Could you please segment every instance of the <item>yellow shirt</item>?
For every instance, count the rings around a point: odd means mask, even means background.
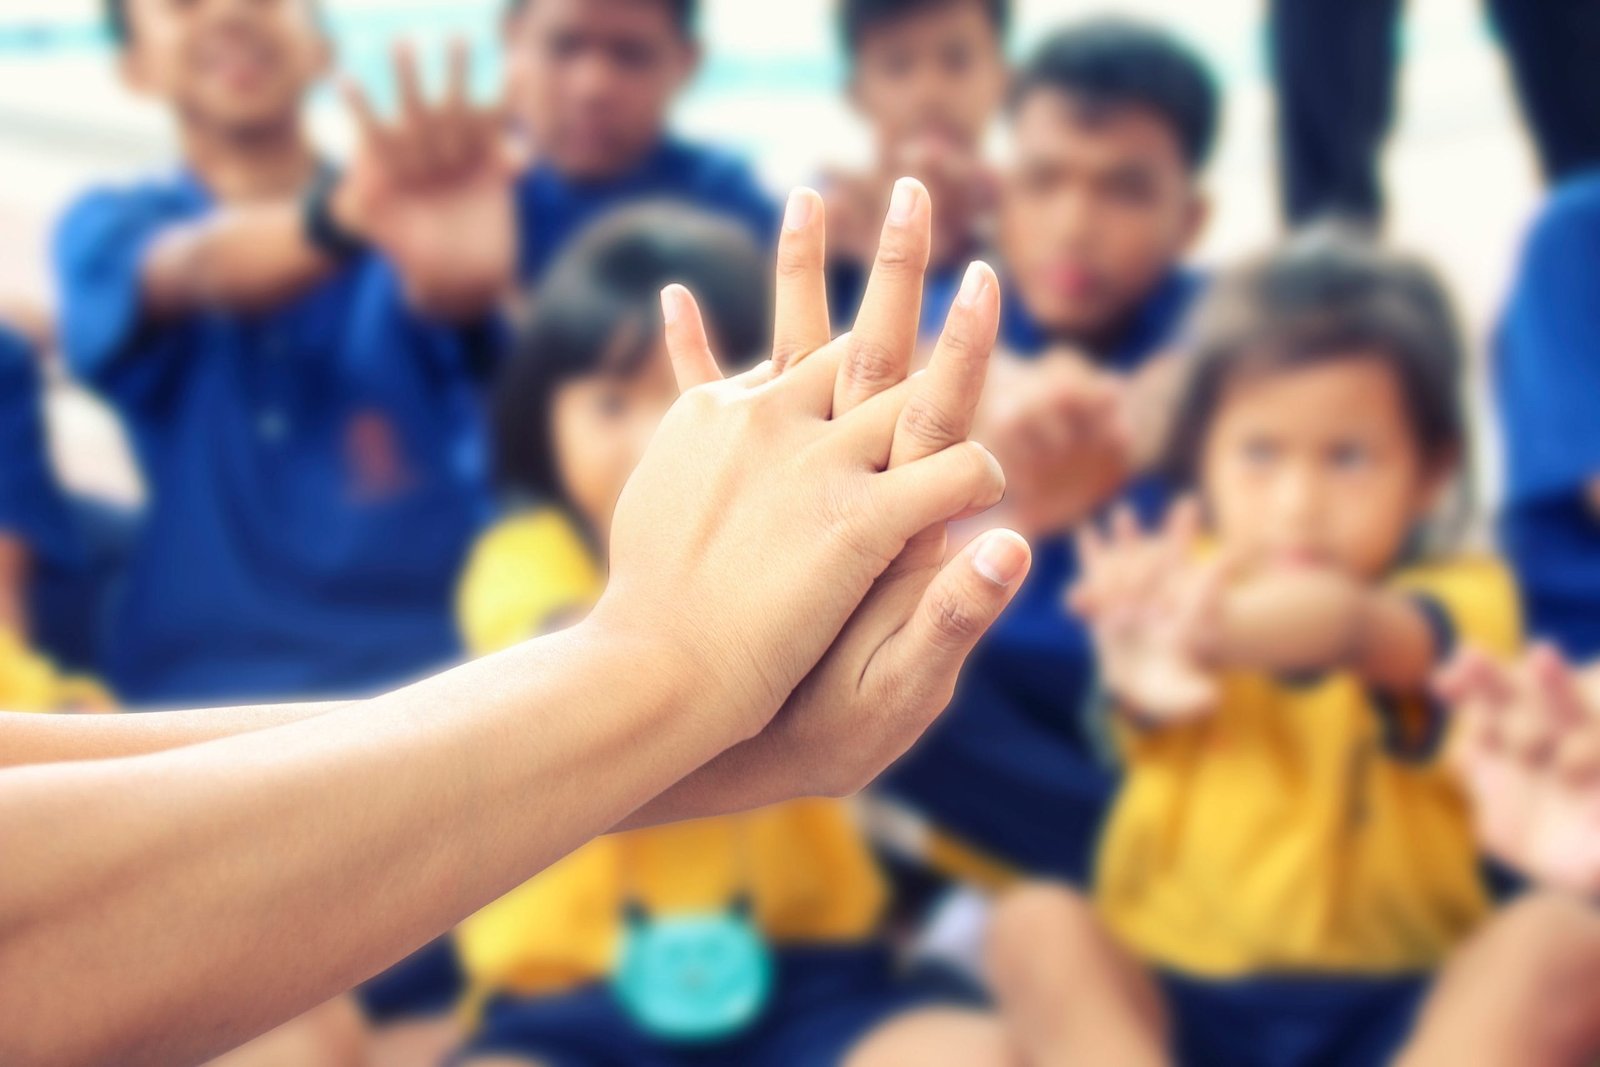
[[[886,891],[865,840],[842,801],[801,799],[748,813],[621,833],[595,840],[465,921],[458,932],[458,946],[475,994],[504,991],[525,995],[554,993],[601,978],[611,970],[625,896],[630,894],[658,911],[724,908],[739,891],[749,892],[760,927],[774,942],[849,942],[872,936],[878,926]],[[572,620],[598,596],[603,580],[586,545],[560,513],[546,509],[507,519],[486,534],[473,551],[457,600],[461,627],[470,651],[481,655]]]
[[[106,711],[112,710],[112,701],[104,689],[88,679],[63,675],[48,661],[30,649],[16,632],[0,627],[0,710],[19,712],[46,712],[68,710]]]
[[[1366,685],[1350,674],[1337,674],[1299,688],[1256,674],[1226,675],[1219,712],[1203,722],[1129,736],[1127,774],[1103,840],[1097,879],[1097,898],[1108,921],[1131,946],[1161,964],[1188,973],[1221,977],[1270,972],[1396,973],[1432,967],[1488,914],[1469,810],[1452,774],[1436,762],[1404,762],[1386,752],[1379,709]],[[1503,567],[1489,559],[1446,562],[1399,576],[1395,585],[1431,597],[1449,618],[1460,642],[1502,654],[1515,651],[1520,627],[1515,588]]]

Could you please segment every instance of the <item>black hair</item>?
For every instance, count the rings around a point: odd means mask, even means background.
[[[1369,239],[1330,225],[1300,234],[1277,251],[1219,278],[1196,311],[1186,338],[1187,378],[1164,446],[1163,473],[1178,487],[1194,486],[1202,452],[1226,387],[1243,375],[1304,367],[1359,352],[1384,361],[1400,384],[1410,428],[1425,463],[1441,470],[1466,458],[1467,423],[1462,401],[1463,343],[1448,295],[1435,272],[1421,261],[1381,249]]]
[[[1219,92],[1213,72],[1192,48],[1164,29],[1138,21],[1107,16],[1076,23],[1049,35],[1016,72],[1009,103],[1013,113],[1028,96],[1041,89],[1063,93],[1098,107],[1116,108],[1135,106],[1151,109],[1171,125],[1190,170],[1202,170],[1212,151],[1218,128]]]
[[[640,205],[607,216],[586,231],[558,259],[536,293],[533,313],[519,330],[512,355],[500,371],[491,400],[491,452],[498,489],[510,497],[564,501],[552,435],[552,404],[559,387],[573,379],[601,374],[628,375],[638,368],[662,333],[659,291],[673,281],[684,285],[695,295],[720,362],[729,371],[754,364],[770,346],[771,298],[766,256],[750,234],[735,222],[670,202]]]
[[[685,37],[692,36],[696,29],[699,13],[699,0],[655,0],[667,8],[674,25]],[[507,18],[515,18],[525,11],[533,0],[507,0],[505,14]]]
[[[866,32],[913,15],[958,3],[963,0],[841,0],[839,7],[839,25],[842,41],[847,54],[854,57]],[[1010,0],[979,0],[999,38],[1004,39],[1011,23],[1012,5]]]

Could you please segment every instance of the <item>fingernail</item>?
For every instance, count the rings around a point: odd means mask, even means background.
[[[919,196],[919,185],[914,179],[902,177],[895,182],[887,215],[888,222],[894,225],[903,225],[908,222],[915,207]]]
[[[961,306],[970,307],[977,302],[987,285],[989,271],[983,261],[972,261],[966,271],[955,301]]]
[[[972,558],[972,567],[985,579],[998,586],[1008,586],[1020,576],[1027,559],[1026,545],[1018,536],[1005,532],[993,532],[986,535]]]
[[[811,220],[814,210],[814,198],[810,189],[798,188],[791,192],[787,201],[783,222],[784,230],[792,232],[804,228]]]
[[[664,324],[671,325],[677,321],[680,315],[682,306],[681,287],[676,284],[671,284],[660,290],[660,295],[663,319]]]

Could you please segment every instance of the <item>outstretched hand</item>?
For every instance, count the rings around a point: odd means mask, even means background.
[[[751,806],[803,793],[841,795],[861,788],[907,748],[947,704],[966,654],[1014,594],[1029,564],[1027,543],[1008,531],[991,532],[945,563],[945,522],[997,503],[1004,482],[988,451],[967,440],[1000,314],[998,285],[986,264],[973,263],[926,371],[905,382],[918,331],[922,279],[928,256],[931,204],[921,184],[902,179],[884,225],[872,274],[854,330],[832,341],[823,277],[825,210],[817,193],[799,189],[790,200],[779,248],[774,360],[744,378],[722,383],[688,293],[668,287],[668,346],[686,395],[678,407],[687,414],[732,391],[806,391],[811,417],[835,435],[870,426],[871,444],[862,436],[858,481],[866,497],[842,481],[816,501],[835,533],[819,538],[773,506],[772,567],[800,566],[811,574],[816,610],[779,614],[754,599],[743,637],[772,643],[786,672],[767,693],[781,695],[782,708],[759,735],[714,761],[696,776],[704,794],[687,798],[690,809],[709,795],[718,807]],[[788,450],[792,462],[763,476],[776,496],[796,504],[810,481],[807,457]],[[873,485],[906,487],[873,501]],[[834,557],[824,565],[806,562],[819,549]]]
[[[1458,718],[1450,752],[1473,801],[1481,844],[1487,853],[1549,886],[1589,894],[1600,892],[1600,671],[1575,672],[1552,648],[1538,647],[1512,666],[1475,651],[1462,652],[1438,675],[1436,689]]]
[[[1144,533],[1128,507],[1118,507],[1104,536],[1089,525],[1078,536],[1082,577],[1069,594],[1068,607],[1089,623],[1106,687],[1130,715],[1147,724],[1170,724],[1191,721],[1214,712],[1220,692],[1216,675],[1209,665],[1209,641],[1216,633],[1223,594],[1233,566],[1226,555],[1202,561],[1196,558],[1199,519],[1197,503],[1187,499],[1174,507],[1160,532]]]
[[[463,318],[484,312],[509,288],[514,276],[517,248],[512,183],[521,164],[506,134],[505,104],[478,105],[471,98],[471,63],[468,45],[458,38],[449,45],[447,83],[443,97],[430,101],[424,92],[414,47],[403,43],[394,48],[393,67],[400,104],[393,121],[381,119],[364,90],[353,81],[345,81],[342,92],[359,129],[358,148],[334,198],[334,213],[343,226],[373,243],[394,262],[415,302],[431,313]]]

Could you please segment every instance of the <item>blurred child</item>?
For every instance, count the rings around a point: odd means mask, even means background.
[[[129,703],[191,703],[360,691],[416,674],[460,652],[449,613],[450,583],[488,505],[475,406],[475,329],[443,326],[415,310],[454,307],[459,284],[497,272],[504,182],[491,181],[500,164],[483,146],[483,120],[460,93],[464,61],[455,57],[452,98],[439,108],[421,102],[410,54],[402,54],[403,124],[390,131],[368,119],[362,151],[345,177],[318,157],[304,130],[303,103],[331,57],[313,0],[107,0],[123,80],[171,108],[184,156],[172,173],[86,194],[66,213],[55,246],[62,308],[62,348],[69,367],[111,402],[129,431],[150,502],[109,627],[105,672]],[[457,152],[450,159],[411,152],[407,172],[392,157],[448,135]],[[475,243],[439,239],[468,221],[484,235]]]
[[[1593,399],[1600,390],[1600,183],[1600,176],[1576,179],[1553,193],[1525,245],[1511,298],[1499,328],[1494,359],[1495,387],[1507,455],[1505,495],[1500,520],[1500,538],[1520,580],[1531,632],[1557,643],[1567,654],[1584,660],[1600,654],[1600,435],[1595,426]]]
[[[976,1013],[940,1006],[895,981],[879,927],[884,891],[871,855],[841,800],[801,800],[743,814],[615,834],[591,843],[466,921],[457,936],[481,1019],[468,1043],[465,1063],[760,1063],[995,1062],[1003,1046],[993,1022]],[[600,593],[609,520],[625,482],[678,391],[662,339],[659,289],[675,279],[695,292],[724,365],[748,364],[769,346],[770,306],[763,287],[764,255],[735,224],[675,207],[636,208],[604,221],[563,255],[497,389],[494,407],[495,468],[512,508],[476,545],[459,594],[460,621],[470,649],[483,654],[580,619]]]
[[[78,710],[110,710],[109,698],[96,684],[64,676],[50,660],[36,650],[35,606],[39,599],[35,590],[42,571],[75,571],[83,561],[86,550],[69,504],[49,466],[44,430],[41,386],[31,341],[0,316],[0,706],[23,711]]]
[[[1160,405],[1133,402],[1154,394],[1168,360],[1161,358],[1201,284],[1182,264],[1207,215],[1199,181],[1218,123],[1216,89],[1208,70],[1189,49],[1156,28],[1119,20],[1096,18],[1049,35],[1016,74],[1009,107],[1011,151],[1001,210],[1001,271],[1006,288],[1000,341],[1049,384],[991,381],[990,391],[1009,404],[1050,403],[1059,416],[1054,431],[1017,440],[978,428],[1008,472],[1008,502],[1029,506],[1032,514],[1007,519],[1033,539],[1036,563],[1020,594],[970,659],[951,709],[885,781],[892,795],[932,821],[941,833],[941,865],[1003,880],[1019,867],[1083,883],[1115,782],[1083,723],[1094,671],[1088,634],[1060,609],[1061,591],[1075,576],[1078,562],[1063,531],[1114,499],[1132,500],[1147,516],[1158,513],[1168,497],[1157,480],[1141,477],[1135,438],[1158,436]],[[1066,453],[1072,462],[1034,465],[1031,455]],[[1034,469],[1055,473],[1046,481],[1032,479]],[[1037,423],[1010,415],[1015,426]]]
[[[850,66],[848,91],[852,105],[870,126],[877,160],[868,173],[830,172],[822,189],[827,200],[829,277],[834,313],[846,318],[855,311],[876,249],[879,227],[894,181],[903,174],[918,177],[928,189],[936,211],[929,274],[936,282],[932,289],[946,299],[954,294],[963,265],[992,241],[999,180],[984,157],[984,139],[998,115],[1008,76],[1003,44],[1011,13],[1009,0],[848,0],[840,5],[841,34]],[[924,321],[940,322],[941,316],[925,316]]]
[[[1217,284],[1195,326],[1190,371],[1166,454],[1174,479],[1199,491],[1208,545],[1199,547],[1200,507],[1176,509],[1160,534],[1145,534],[1124,510],[1108,535],[1082,534],[1084,573],[1072,603],[1091,623],[1106,697],[1128,767],[1095,872],[1097,915],[1064,891],[1029,889],[1001,906],[991,956],[998,997],[1032,1056],[1084,1063],[1386,1064],[1404,1040],[1435,968],[1490,915],[1468,808],[1457,777],[1439,757],[1446,711],[1430,697],[1430,676],[1459,642],[1507,653],[1518,644],[1517,597],[1507,572],[1492,558],[1454,555],[1429,543],[1430,529],[1467,450],[1460,396],[1463,356],[1445,296],[1428,270],[1338,235],[1314,234]]]
[[[529,142],[534,164],[518,180],[515,192],[519,239],[518,276],[524,283],[539,279],[565,244],[608,210],[642,199],[671,198],[735,219],[765,246],[777,237],[777,210],[744,163],[720,151],[681,140],[668,131],[669,107],[697,71],[701,52],[696,34],[697,0],[510,0],[503,32],[509,93],[514,118]]]

